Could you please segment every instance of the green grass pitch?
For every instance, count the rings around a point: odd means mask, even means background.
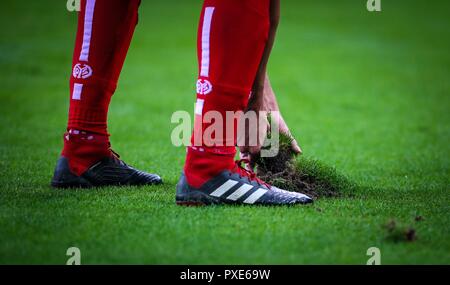
[[[325,1],[282,1],[282,15],[277,39],[269,65],[269,72],[285,118],[302,146],[305,155],[335,168],[360,186],[344,197],[319,199],[314,205],[282,208],[235,206],[187,208],[175,206],[174,189],[184,161],[185,149],[172,146],[170,116],[176,110],[193,111],[196,74],[196,33],[201,1],[142,1],[140,19],[121,78],[110,108],[109,125],[113,147],[130,165],[160,173],[166,182],[163,186],[125,189],[111,188],[83,191],[56,191],[48,187],[55,163],[61,149],[68,107],[68,82],[77,16],[65,10],[65,1],[6,1],[0,11],[0,165],[0,264],[65,264],[67,247],[75,246],[81,249],[81,262],[85,264],[224,264],[365,264],[368,259],[367,249],[374,246],[381,249],[381,264],[450,264],[450,192],[449,181],[450,127],[450,19],[447,14],[449,1],[382,0],[382,13],[368,13],[365,0]],[[395,242],[387,238],[383,225],[392,219],[416,229],[417,239],[412,242]]]

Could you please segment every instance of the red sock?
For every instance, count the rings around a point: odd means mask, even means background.
[[[108,136],[101,135],[83,132],[76,130],[70,130],[64,134],[64,147],[62,153],[63,156],[69,159],[69,167],[71,171],[78,176],[82,174],[90,167],[102,159],[111,155],[110,146]]]
[[[85,140],[77,138],[75,134],[70,134],[70,139],[64,141],[63,155],[69,158],[69,166],[78,174],[83,172],[94,163],[106,155],[110,155],[107,127],[107,116],[110,100],[116,88],[117,83],[138,18],[137,11],[141,0],[81,0],[81,9],[78,16],[78,27],[73,58],[72,75],[70,79],[70,103],[68,125],[67,130],[76,130],[86,132],[86,136],[92,136],[93,140]]]
[[[197,188],[204,184],[208,179],[217,175],[222,171],[227,169],[231,170],[234,166],[233,155],[224,155],[201,151],[190,148],[188,148],[187,151],[186,161],[184,171],[189,184],[192,186]]]
[[[268,37],[269,21],[269,0],[250,0],[246,1],[236,0],[205,0],[200,19],[198,34],[198,46],[199,78],[197,82],[197,99],[195,111],[196,116],[192,140],[193,146],[188,148],[184,171],[189,184],[194,187],[199,187],[207,181],[226,169],[233,169],[234,161],[236,137],[236,121],[227,123],[226,116],[227,111],[241,111],[246,107],[250,93]],[[194,141],[198,134],[204,133],[210,124],[201,122],[201,117],[210,111],[218,111],[223,117],[223,134],[214,140],[214,145],[201,140],[199,145],[195,146]],[[226,136],[229,127],[235,127],[231,137]]]

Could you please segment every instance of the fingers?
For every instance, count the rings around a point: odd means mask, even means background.
[[[259,154],[261,150],[261,146],[250,146],[249,148],[249,152],[251,156],[259,155]]]
[[[261,146],[239,146],[239,150],[242,155],[250,156],[254,155],[258,155],[259,154],[261,150]]]
[[[258,157],[260,153],[261,150],[261,146],[240,146],[239,149],[242,154],[247,156],[254,157]],[[301,148],[298,143],[294,138],[291,142],[291,148],[293,152],[297,155],[301,155],[303,153]]]
[[[249,154],[249,146],[243,145],[245,146],[239,146],[239,150],[242,156],[248,156]]]
[[[302,154],[302,150],[299,145],[298,143],[289,130],[290,129],[286,129],[283,133],[289,137],[290,139],[291,137],[291,148],[293,152],[297,155],[301,155]]]
[[[265,140],[266,139],[269,125],[269,122],[267,118],[267,114],[264,110],[256,113],[257,120],[252,122],[248,125],[246,124],[244,128],[239,128],[238,126],[237,142],[240,152],[244,154],[255,155],[259,153]],[[241,117],[239,123],[240,124],[245,124],[245,118]],[[254,112],[253,110],[248,112]]]
[[[291,144],[291,148],[293,152],[297,155],[301,155],[302,153],[302,151],[298,143],[293,136],[290,131],[281,114],[278,114],[278,116],[274,118],[277,119],[279,123],[279,129],[280,133],[282,133],[288,136],[288,137],[292,139]]]
[[[250,165],[253,169],[256,165],[256,164],[260,158],[261,157],[260,155],[260,151],[259,153],[253,154],[252,154],[249,156],[250,160]]]
[[[302,153],[302,151],[300,147],[295,139],[294,138],[291,142],[291,147],[294,153],[298,155],[301,155]]]

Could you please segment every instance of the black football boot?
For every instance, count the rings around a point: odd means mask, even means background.
[[[270,185],[257,178],[255,174],[241,166],[241,161],[236,162],[236,167],[232,170],[225,170],[213,178],[208,181],[199,188],[195,188],[189,185],[184,174],[182,174],[176,188],[176,203],[179,205],[184,205],[188,206],[193,205],[230,204],[264,205],[271,206],[302,204],[312,203],[313,201],[309,196],[299,193],[286,191]]]
[[[133,186],[156,185],[162,183],[162,179],[157,175],[144,172],[136,169],[128,165],[117,156],[113,155],[101,160],[92,166],[82,174],[79,176],[70,171],[67,157],[62,156],[58,159],[53,178],[51,182],[51,186],[57,188],[84,188],[110,186]]]

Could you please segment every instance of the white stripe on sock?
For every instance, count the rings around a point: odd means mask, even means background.
[[[197,99],[195,106],[195,114],[198,115],[202,115],[202,112],[204,104],[204,100],[202,99]]]
[[[243,202],[248,204],[252,204],[256,202],[259,198],[265,194],[268,190],[261,188],[260,188],[244,200]]]
[[[87,63],[89,56],[90,46],[92,34],[92,28],[94,11],[96,0],[87,0],[86,3],[85,11],[84,26],[83,41],[79,59],[79,61],[86,61]]]
[[[224,183],[213,192],[209,195],[217,197],[223,196],[222,195],[231,188],[239,182],[232,180],[228,180]]]
[[[74,82],[72,97],[73,100],[81,100],[81,95],[83,87],[83,84],[75,83]]]
[[[209,76],[210,54],[210,36],[211,24],[213,13],[215,8],[213,7],[206,7],[205,9],[202,30],[202,35],[201,46],[202,50],[201,63],[201,67],[200,76],[208,77]]]
[[[226,198],[233,201],[235,201],[244,195],[251,189],[253,188],[253,186],[248,184],[244,184],[240,187],[230,195]]]

